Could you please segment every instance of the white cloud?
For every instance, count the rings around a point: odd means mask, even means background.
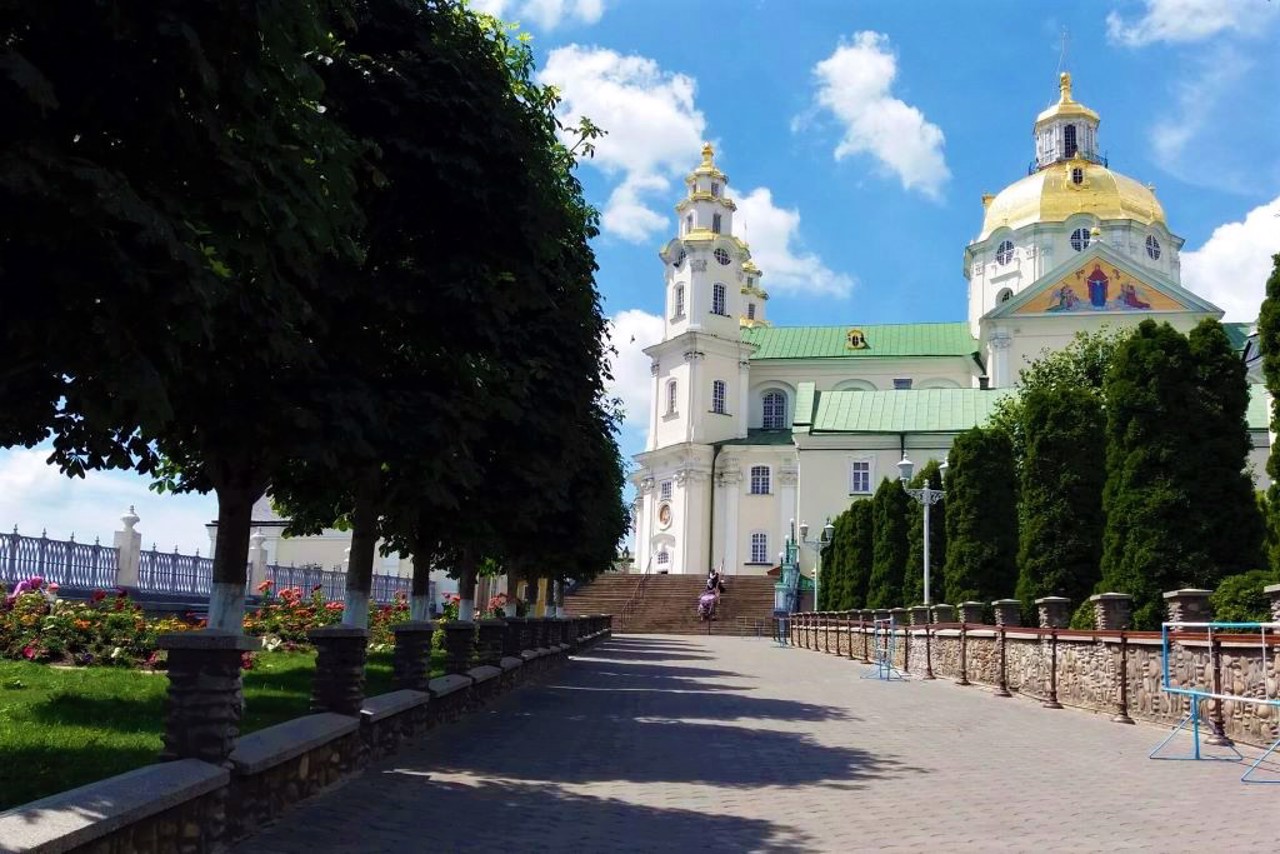
[[[750,244],[753,259],[764,275],[763,282],[767,291],[830,295],[842,297],[849,296],[855,281],[846,274],[833,272],[816,254],[807,252],[797,247],[800,218],[799,210],[775,207],[770,189],[760,186],[739,200],[734,222],[737,235]]]
[[[608,133],[597,141],[595,157],[589,163],[607,175],[621,179],[605,205],[602,222],[605,230],[627,240],[641,242],[670,227],[668,215],[655,210],[652,204],[671,202],[673,179],[697,163],[706,125],[705,116],[693,105],[697,82],[687,75],[664,71],[654,60],[635,55],[625,56],[607,49],[580,46],[575,44],[553,50],[538,77],[540,83],[558,86],[563,98],[559,113],[569,125],[585,115]]]
[[[889,171],[898,176],[904,188],[917,190],[932,198],[939,198],[942,187],[950,177],[943,151],[945,139],[941,129],[926,120],[920,110],[891,95],[891,88],[897,73],[897,59],[891,50],[887,36],[870,31],[856,33],[850,42],[842,43],[831,56],[818,63],[813,71],[818,83],[814,109],[828,111],[843,125],[844,135],[834,152],[835,160],[858,154],[871,154]]]
[[[530,21],[543,29],[550,30],[567,21],[594,25],[603,15],[605,4],[604,0],[471,0],[472,9],[506,20],[511,20],[526,23]]]
[[[1113,10],[1107,17],[1108,38],[1111,42],[1130,47],[1142,47],[1156,42],[1185,43],[1200,41],[1222,32],[1231,31],[1242,33],[1257,32],[1267,16],[1272,15],[1280,6],[1270,2],[1246,2],[1242,0],[1144,0],[1145,10],[1141,16],[1131,22]]]
[[[1192,184],[1234,182],[1226,169],[1204,170],[1204,145],[1219,143],[1223,130],[1216,125],[1221,118],[1220,107],[1229,102],[1237,83],[1243,79],[1253,66],[1252,62],[1237,52],[1223,48],[1212,51],[1188,68],[1189,73],[1175,84],[1176,109],[1153,125],[1150,135],[1155,160],[1168,172]],[[1227,158],[1213,158],[1220,166]]]
[[[1256,320],[1265,294],[1265,284],[1273,266],[1272,255],[1280,251],[1280,196],[1270,202],[1250,211],[1243,220],[1220,225],[1200,249],[1183,252],[1181,261],[1182,284],[1222,308],[1228,321],[1250,322]]]
[[[647,426],[650,411],[652,390],[651,358],[643,353],[643,349],[661,340],[664,329],[663,318],[637,309],[620,311],[611,318],[609,323],[611,343],[616,352],[610,356],[610,367],[613,379],[609,394],[622,398],[626,424],[633,427]]]
[[[210,553],[209,541],[204,526],[216,517],[216,503],[212,496],[186,495],[158,495],[148,490],[148,479],[124,472],[91,472],[83,479],[70,479],[45,462],[50,452],[48,448],[25,449],[0,450],[0,530],[11,531],[16,524],[22,534],[37,536],[45,529],[52,539],[68,539],[73,533],[79,542],[92,542],[95,537],[110,546],[115,531],[121,529],[120,516],[132,504],[141,520],[136,528],[142,535],[144,548],[150,548],[153,542],[162,550],[177,547],[182,554]]]

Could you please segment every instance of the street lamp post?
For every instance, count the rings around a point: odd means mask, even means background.
[[[822,549],[831,543],[834,531],[834,527],[828,517],[821,533],[819,540],[812,540],[808,538],[809,526],[807,522],[802,522],[799,528],[800,541],[815,552],[816,559],[814,579],[814,610],[818,609],[819,594],[820,588],[821,558]]]
[[[930,586],[930,507],[942,499],[945,494],[943,490],[930,488],[928,481],[919,489],[906,487],[913,474],[914,464],[904,453],[903,459],[897,464],[900,471],[900,480],[906,493],[924,508],[923,577],[924,605],[931,605]],[[944,475],[948,464],[944,461],[939,468]]]

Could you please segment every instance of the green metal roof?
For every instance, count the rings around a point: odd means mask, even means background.
[[[1009,391],[968,389],[944,389],[818,392],[810,433],[831,432],[893,433],[912,432],[959,432],[984,423],[996,405]]]
[[[1261,384],[1250,384],[1250,400],[1246,415],[1248,425],[1251,430],[1268,430],[1270,419],[1270,409],[1265,386]]]
[[[792,433],[791,429],[764,429],[750,428],[746,438],[735,438],[712,444],[724,446],[729,445],[774,446],[784,446],[793,444]]]
[[[819,327],[758,327],[742,329],[742,340],[758,346],[751,359],[852,358],[919,356],[970,356],[979,350],[966,322],[912,324],[823,326]],[[863,349],[850,349],[847,344],[847,334],[853,328],[862,332],[868,346]]]
[[[1247,342],[1253,323],[1228,322],[1222,325],[1235,350],[1239,352],[1243,351]]]

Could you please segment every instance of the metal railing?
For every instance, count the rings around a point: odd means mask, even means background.
[[[175,549],[173,553],[161,552],[154,547],[150,550],[142,550],[139,554],[138,589],[151,592],[160,592],[208,596],[211,592],[213,559],[196,555],[182,555]]]
[[[45,534],[35,538],[19,535],[16,526],[11,534],[0,534],[0,580],[13,584],[37,575],[48,583],[56,583],[62,586],[93,588],[113,588],[116,584],[118,565],[118,553],[116,548],[102,545],[96,540],[92,544],[75,542],[74,535],[67,541],[49,539]]]
[[[635,611],[637,605],[643,598],[645,586],[650,576],[650,570],[653,560],[653,555],[651,554],[639,581],[633,591],[631,596],[624,605],[619,614],[619,631],[625,631],[627,617]]]
[[[301,566],[268,564],[266,568],[266,579],[272,583],[274,592],[290,588],[298,588],[305,597],[318,590],[326,601],[344,601],[346,593],[347,575],[344,571],[325,570],[315,563]],[[374,574],[372,579],[371,600],[383,604],[393,602],[397,592],[407,592],[412,582],[408,579],[390,575]]]

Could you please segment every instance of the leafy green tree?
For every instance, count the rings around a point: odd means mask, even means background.
[[[1199,474],[1199,453],[1185,419],[1201,416],[1197,397],[1204,392],[1196,381],[1198,367],[1187,339],[1167,324],[1145,319],[1117,350],[1105,387],[1107,420],[1106,473],[1102,507],[1106,518],[1101,587],[1135,596],[1134,625],[1139,628],[1158,627],[1162,612],[1162,592],[1180,587],[1193,580],[1214,577],[1211,543],[1205,542],[1197,496],[1204,485]]]
[[[831,543],[822,550],[822,570],[819,592],[821,601],[817,604],[818,610],[845,610],[851,607],[847,568],[848,553],[851,545],[851,515],[849,510],[845,510],[832,520],[833,532]]]
[[[945,489],[947,494],[945,588],[948,602],[987,601],[1008,596],[1015,589],[1017,578],[1016,562],[1018,543],[1016,511],[1016,478],[1012,456],[1012,444],[1007,434],[997,429],[974,428],[957,436],[949,455]]]
[[[1064,596],[1077,606],[1086,599],[1101,576],[1103,465],[1087,449],[1096,447],[1107,426],[1098,397],[1081,387],[1035,388],[1023,393],[1021,405],[1025,455],[1021,470],[1021,512],[1017,594],[1028,614],[1034,611],[1034,600],[1045,596]]]
[[[1195,364],[1195,413],[1181,422],[1190,432],[1195,455],[1196,507],[1202,538],[1209,555],[1209,575],[1184,579],[1195,586],[1211,590],[1221,578],[1266,566],[1263,548],[1266,520],[1258,511],[1251,474],[1246,468],[1252,444],[1247,419],[1250,392],[1244,364],[1218,320],[1204,319],[1189,334],[1188,341]]]
[[[1280,433],[1280,252],[1273,256],[1273,270],[1266,283],[1266,295],[1261,307],[1258,322],[1258,334],[1259,346],[1262,356],[1262,370],[1265,386],[1271,398],[1271,433]],[[1268,492],[1268,528],[1273,531],[1280,531],[1280,454],[1273,448],[1269,456],[1266,470],[1271,482]],[[1273,541],[1267,554],[1269,566],[1276,571],[1280,571],[1280,542]]]
[[[890,608],[902,606],[903,582],[908,550],[907,531],[908,506],[909,498],[898,481],[885,478],[877,489],[872,502],[874,533],[873,559],[868,585],[867,608]]]
[[[907,605],[924,603],[923,567],[924,563],[924,506],[913,500],[909,503],[908,534],[909,549],[904,578],[904,599]],[[930,506],[930,595],[934,599],[946,589],[943,571],[946,560],[946,498]],[[911,488],[920,489],[927,483],[930,489],[939,490],[943,488],[943,478],[939,463],[935,460],[929,460],[913,478],[910,483]]]
[[[1271,570],[1254,570],[1222,578],[1210,599],[1216,620],[1231,622],[1270,622],[1272,618],[1269,596],[1263,591],[1265,587],[1280,581],[1280,576]]]
[[[869,607],[868,599],[875,549],[874,502],[868,499],[861,499],[853,502],[849,510],[850,516],[849,550],[846,560],[850,607],[859,608]]]

